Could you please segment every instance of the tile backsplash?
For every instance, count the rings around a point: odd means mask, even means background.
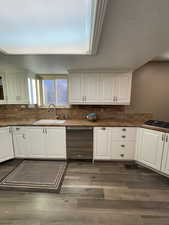
[[[3,120],[7,119],[10,120],[17,120],[48,119],[54,119],[56,118],[56,114],[60,116],[62,118],[63,114],[69,119],[74,119],[78,120],[81,119],[85,119],[86,114],[93,112],[97,114],[98,119],[109,120],[120,120],[137,121],[141,122],[149,119],[152,119],[152,114],[150,113],[128,113],[124,106],[88,106],[90,105],[82,106],[73,106],[69,108],[65,108],[54,110],[50,112],[49,113],[49,109],[45,108],[40,108],[36,105],[35,104],[33,108],[28,105],[0,105],[0,119]]]

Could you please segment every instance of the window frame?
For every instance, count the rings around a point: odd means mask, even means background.
[[[36,84],[37,88],[37,98],[38,106],[41,108],[47,108],[51,105],[49,104],[44,104],[43,99],[44,99],[43,92],[43,88],[42,81],[45,80],[54,80],[63,79],[67,80],[67,96],[68,104],[64,105],[56,105],[54,104],[56,108],[70,108],[69,99],[69,80],[67,75],[37,75],[37,80]]]

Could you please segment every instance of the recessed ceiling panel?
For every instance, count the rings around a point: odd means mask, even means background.
[[[93,27],[97,0],[11,0],[0,0],[0,49],[9,54],[89,54]]]

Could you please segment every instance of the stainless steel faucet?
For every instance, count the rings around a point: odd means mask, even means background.
[[[54,104],[50,104],[48,108],[48,112],[51,112],[56,111],[56,106]]]
[[[56,118],[57,119],[59,119],[59,115],[57,115],[57,110],[55,105],[54,104],[50,104],[48,108],[48,112],[54,112],[55,110]]]
[[[54,112],[55,110],[56,115],[56,119],[66,119],[67,118],[64,113],[60,114],[57,114],[57,110],[56,105],[52,104],[50,104],[48,108],[48,112]]]

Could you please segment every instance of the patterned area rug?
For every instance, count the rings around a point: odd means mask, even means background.
[[[3,179],[1,180],[0,185],[0,189],[7,190],[32,191],[52,192],[59,193],[63,179],[67,164],[66,162],[62,161],[53,161],[25,160],[19,164],[16,168]]]

